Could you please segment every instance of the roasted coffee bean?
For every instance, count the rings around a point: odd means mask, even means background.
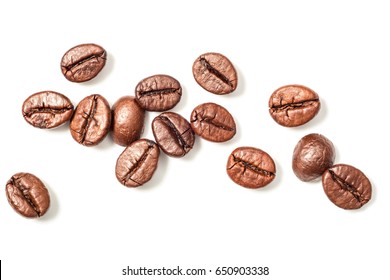
[[[97,93],[84,98],[77,106],[70,122],[70,129],[72,137],[79,143],[85,146],[93,146],[99,144],[106,136],[110,130],[111,118],[111,112],[109,104],[105,98]]]
[[[337,206],[344,209],[359,209],[371,199],[372,189],[371,183],[362,171],[350,165],[342,164],[336,164],[323,173],[322,178],[322,182],[325,193],[330,200]]]
[[[188,153],[193,147],[195,140],[195,135],[193,131],[189,122],[185,118],[178,114],[173,112],[165,112],[155,117],[152,123],[152,128],[153,134],[157,143],[163,151],[168,155],[174,157],[181,157]]]
[[[273,119],[280,125],[288,127],[294,127],[302,125],[308,122],[316,116],[320,109],[320,102],[318,94],[312,90],[302,85],[288,85],[280,88],[273,92],[269,100],[269,112]]]
[[[182,89],[180,84],[177,80],[170,76],[166,75],[155,75],[146,78],[139,82],[136,87],[135,92],[136,99],[142,108],[148,111],[165,111],[173,108],[180,101],[182,94]]]
[[[145,115],[145,110],[140,107],[133,96],[123,96],[115,102],[112,108],[112,115],[111,134],[115,143],[125,147],[136,140],[140,139],[142,133],[144,129]]]
[[[78,83],[87,81],[92,79],[98,75],[105,65],[106,61],[106,52],[101,46],[94,44],[82,44],[74,47],[68,50],[63,56],[61,62],[61,69],[63,74],[69,81]]]
[[[194,108],[191,114],[190,121],[191,126],[194,132],[199,136],[207,140],[214,142],[224,142],[229,140],[235,135],[236,131],[236,125],[234,120],[231,114],[223,107],[217,104],[213,103],[203,103]]]
[[[25,217],[32,218],[40,217],[44,215],[49,208],[50,204],[50,196],[48,190],[40,179],[34,175],[29,173],[17,173],[8,180],[6,187],[6,193],[8,201],[14,210],[20,214]]]
[[[117,161],[115,170],[117,178],[119,182],[127,187],[137,187],[142,185],[149,181],[152,177],[154,173],[157,168],[160,151],[158,145],[154,141],[142,138],[128,145],[118,158]]]
[[[292,163],[292,167],[293,171],[297,177],[301,180],[306,182],[315,180],[321,178],[322,174],[329,168],[333,165],[335,158],[335,150],[333,145],[331,141],[323,135],[314,133],[303,136],[294,148]]]
[[[228,94],[234,91],[237,87],[238,80],[236,71],[233,65],[229,59],[223,55],[218,53],[206,53],[199,56],[195,61],[192,68],[194,78],[199,85],[206,90],[212,93],[220,95]]]
[[[62,94],[57,92],[51,91],[43,91],[34,94],[28,97],[24,102],[22,108],[22,113],[25,120],[34,127],[47,129],[57,127],[63,124],[69,120],[72,116],[74,109],[74,107],[69,98]]]
[[[266,186],[272,181],[273,181],[276,175],[276,169],[274,161],[269,154],[260,149],[252,147],[237,147],[230,155],[227,162],[227,174],[234,182],[241,186],[248,188],[260,188]]]

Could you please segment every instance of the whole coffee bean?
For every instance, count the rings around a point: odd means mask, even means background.
[[[192,68],[194,78],[199,85],[206,90],[212,93],[220,95],[228,94],[232,92],[236,89],[238,81],[236,71],[233,65],[229,59],[223,55],[219,53],[211,53],[213,52],[200,55],[195,61]]]
[[[190,121],[191,126],[194,132],[199,136],[207,140],[214,142],[224,142],[229,140],[235,135],[236,131],[236,125],[234,120],[232,116],[227,109],[217,104],[213,103],[203,103],[194,108],[191,114]]]
[[[92,79],[98,75],[105,65],[106,61],[106,52],[101,46],[94,44],[82,44],[74,47],[68,50],[63,56],[61,62],[61,69],[63,74],[69,81],[78,83],[87,81]]]
[[[325,193],[330,200],[337,206],[344,209],[359,209],[371,199],[372,189],[371,184],[369,180],[362,171],[350,165],[342,164],[336,164],[323,173],[322,178],[322,182]]]
[[[20,214],[25,217],[32,218],[40,217],[44,215],[47,211],[50,205],[50,196],[48,190],[40,179],[34,175],[29,173],[17,173],[8,180],[6,187],[6,193],[8,201],[14,210]]]
[[[280,125],[288,127],[294,127],[302,125],[308,122],[316,116],[320,109],[320,102],[318,94],[312,90],[302,85],[286,85],[273,92],[269,100],[269,112],[273,119]]]
[[[272,181],[273,181],[276,175],[276,169],[274,161],[269,154],[260,149],[252,147],[237,147],[230,155],[227,162],[227,174],[234,182],[241,186],[248,188],[260,188],[266,186]]]
[[[34,127],[47,129],[57,127],[63,124],[69,120],[72,116],[74,109],[73,105],[69,98],[62,94],[57,92],[51,91],[43,91],[30,95],[24,102],[22,108],[22,113],[25,120]]]
[[[122,184],[127,187],[137,187],[142,185],[149,181],[152,177],[154,173],[157,168],[160,151],[158,145],[154,141],[142,138],[133,142],[128,146],[125,149],[118,158],[117,161],[115,170],[118,181]]]
[[[111,126],[113,141],[117,144],[124,146],[128,145],[136,140],[140,139],[142,133],[144,129],[145,114],[145,110],[140,107],[133,96],[123,96],[116,101],[112,107],[112,128]]]
[[[180,84],[177,80],[170,76],[166,75],[155,75],[146,78],[139,82],[136,87],[135,92],[136,99],[142,108],[148,111],[165,111],[171,109],[180,101],[182,93],[182,89]]]
[[[189,122],[185,118],[178,114],[173,112],[165,112],[155,117],[152,123],[152,129],[155,139],[157,143],[164,152],[168,155],[174,157],[181,157],[188,153],[192,148],[194,144],[195,140],[195,135],[193,131]]]
[[[100,143],[106,136],[110,130],[111,118],[111,112],[109,104],[105,98],[97,93],[86,97],[79,102],[71,119],[70,124],[70,131],[73,138],[79,143],[85,146],[94,146]]]
[[[324,136],[320,134],[313,133],[305,136],[298,142],[294,149],[292,163],[292,167],[293,171],[297,177],[301,180],[306,182],[315,180],[321,178],[322,174],[329,168],[333,165],[335,158],[335,151],[334,147],[332,143],[329,139]]]

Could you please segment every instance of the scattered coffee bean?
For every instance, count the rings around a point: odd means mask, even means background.
[[[63,56],[61,62],[61,69],[63,74],[69,81],[78,83],[87,81],[92,79],[98,75],[105,65],[106,61],[106,52],[101,46],[94,44],[82,44],[74,47],[68,50]]]
[[[182,89],[180,84],[177,80],[170,76],[166,75],[155,75],[146,78],[139,82],[136,87],[135,92],[136,99],[142,108],[148,111],[165,111],[173,108],[180,101],[182,93]]]
[[[111,134],[115,143],[122,146],[127,146],[136,140],[140,139],[142,133],[144,129],[145,114],[145,110],[140,107],[133,96],[123,96],[115,102],[112,108],[112,121]]]
[[[195,140],[195,135],[193,131],[189,122],[185,118],[178,114],[173,112],[166,112],[161,114],[154,118],[152,122],[152,128],[153,134],[157,143],[163,151],[165,153],[170,156],[175,157],[181,157],[187,154],[193,147]]]
[[[292,166],[293,171],[297,177],[301,180],[306,182],[315,180],[321,178],[322,174],[329,168],[333,165],[335,158],[335,151],[334,147],[332,143],[329,139],[324,136],[320,134],[313,133],[305,136],[298,142],[294,149],[293,155]]]
[[[34,94],[28,97],[24,102],[22,108],[22,113],[25,120],[34,127],[47,129],[57,127],[63,124],[69,120],[72,116],[74,109],[74,107],[69,98],[62,94],[57,92],[51,91],[43,91]]]
[[[272,181],[273,181],[276,175],[276,169],[275,164],[270,155],[260,149],[252,147],[237,147],[230,155],[227,162],[227,174],[234,182],[241,186],[248,188],[260,188],[266,186]]]
[[[337,206],[344,209],[359,209],[371,199],[372,189],[371,184],[369,180],[362,171],[350,165],[342,164],[336,164],[323,173],[322,178],[322,182],[325,193],[330,200]]]
[[[97,93],[84,98],[77,106],[70,122],[70,129],[72,137],[79,143],[85,146],[94,146],[100,143],[106,136],[110,130],[111,118],[111,112],[109,104],[105,98]]]
[[[6,193],[8,201],[14,210],[20,214],[25,217],[32,218],[40,217],[44,215],[47,211],[50,205],[50,196],[48,190],[40,179],[34,175],[29,173],[17,173],[9,179],[6,185]]]
[[[236,89],[238,80],[236,71],[233,65],[228,58],[221,54],[217,53],[206,53],[199,56],[195,61],[192,68],[194,78],[199,85],[206,90],[212,93],[220,95],[228,94],[232,92]]]
[[[288,85],[280,88],[273,92],[269,100],[269,112],[273,119],[280,125],[288,127],[294,127],[302,125],[308,122],[316,116],[320,109],[320,102],[318,94],[312,90],[302,85]]]
[[[194,132],[199,136],[207,140],[214,142],[224,142],[229,140],[235,135],[236,131],[236,125],[234,120],[232,116],[227,109],[217,104],[213,103],[203,103],[194,108],[191,114],[190,121],[191,126]]]
[[[115,170],[118,181],[122,184],[127,187],[137,187],[142,185],[149,181],[152,177],[154,173],[157,168],[160,151],[158,145],[154,141],[142,138],[128,145],[118,158],[117,161]]]

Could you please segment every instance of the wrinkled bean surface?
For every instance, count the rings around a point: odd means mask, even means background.
[[[28,97],[24,102],[22,106],[22,113],[25,120],[34,127],[47,129],[57,127],[63,124],[69,120],[72,116],[74,109],[73,105],[69,98],[62,94],[57,92],[51,91],[43,91],[34,94]]]
[[[362,171],[350,165],[342,164],[336,164],[323,173],[322,180],[323,188],[328,198],[337,206],[344,209],[356,209],[360,208],[364,205],[371,199],[372,189],[371,183]]]

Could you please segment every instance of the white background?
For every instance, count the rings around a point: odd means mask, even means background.
[[[214,271],[220,266],[268,266],[271,274],[263,279],[389,279],[388,261],[390,248],[389,211],[390,188],[388,178],[389,140],[389,78],[390,52],[389,33],[390,19],[387,1],[146,1],[69,1],[2,1],[0,5],[1,44],[0,87],[1,109],[0,182],[4,188],[8,179],[17,172],[31,172],[43,180],[50,192],[52,203],[48,213],[39,220],[27,219],[17,214],[8,204],[4,191],[0,198],[0,255],[3,279],[172,279],[172,277],[122,277],[122,269],[127,267],[168,268],[203,268]],[[149,183],[137,189],[126,188],[117,181],[114,172],[116,160],[123,149],[107,137],[99,146],[87,148],[76,143],[70,135],[67,125],[51,130],[33,128],[22,118],[21,105],[28,96],[42,90],[58,91],[69,97],[75,105],[88,94],[101,94],[112,104],[123,95],[133,95],[136,84],[145,77],[161,73],[171,75],[181,82],[183,89],[182,101],[172,110],[188,118],[193,108],[202,102],[216,102],[229,110],[236,120],[238,133],[228,143],[214,143],[198,138],[192,151],[185,158],[171,158],[161,154],[158,169]],[[334,206],[325,195],[320,182],[306,183],[299,181],[291,169],[292,151],[301,137],[314,132],[326,135],[336,147],[336,162],[354,165],[365,173],[373,185],[373,199],[359,211],[347,211]],[[296,128],[285,128],[273,121],[268,112],[268,98],[277,87],[292,83],[307,85],[318,93],[322,104],[320,113],[309,124]],[[277,164],[277,178],[265,188],[253,191],[236,185],[226,176],[225,165],[230,152],[238,146],[255,146],[269,153]],[[237,90],[228,96],[215,96],[198,86],[192,76],[192,63],[200,54],[211,51],[223,53],[232,61],[238,71],[239,83]],[[65,51],[80,43],[96,43],[108,50],[107,64],[99,76],[90,82],[75,84],[65,80],[60,70],[60,60]],[[150,124],[156,113],[148,113],[143,136],[153,140]],[[210,273],[206,276],[183,276],[176,279],[233,279],[225,276],[217,277]],[[261,277],[241,276],[234,279],[261,279]]]

